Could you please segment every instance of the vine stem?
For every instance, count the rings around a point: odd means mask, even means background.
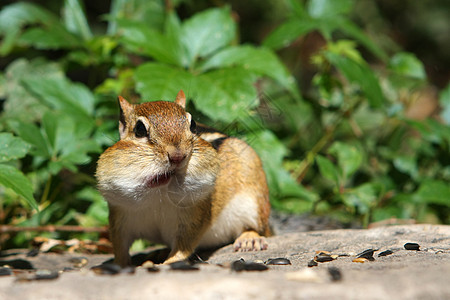
[[[328,144],[333,137],[336,129],[339,125],[341,123],[342,119],[347,117],[354,108],[362,101],[359,97],[357,101],[356,101],[338,115],[332,125],[327,128],[326,132],[306,155],[305,159],[303,159],[297,169],[293,172],[293,176],[299,184],[301,183],[310,165],[314,162],[315,158],[320,151]],[[355,131],[355,135],[362,134],[359,130],[357,134]]]
[[[49,176],[45,186],[44,191],[41,198],[41,205],[43,205],[47,200],[49,193],[51,185],[52,180],[52,176],[50,174]]]
[[[53,175],[49,174],[48,179],[45,186],[44,191],[42,195],[41,200],[39,206],[39,211],[38,210],[37,216],[38,220],[38,224],[41,224],[41,215],[39,212],[40,211],[42,211],[48,204],[48,197],[50,190],[52,180],[52,176]]]
[[[293,175],[297,182],[300,183],[303,179],[310,165],[313,163],[316,156],[331,139],[333,137],[334,131],[337,126],[338,125],[334,125],[333,127],[329,129],[326,133],[313,147],[306,155],[306,158],[302,161],[298,167],[293,173]]]

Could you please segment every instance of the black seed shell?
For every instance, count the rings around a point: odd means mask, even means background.
[[[42,269],[43,270],[37,270],[34,277],[35,280],[48,280],[55,279],[59,277],[59,273],[56,271],[54,271]]]
[[[394,252],[390,250],[386,250],[378,254],[379,257],[390,255],[394,253]]]
[[[309,261],[307,266],[310,267],[318,266],[318,263],[314,260],[310,260],[312,261]]]
[[[332,281],[340,281],[342,278],[342,274],[339,268],[331,266],[331,267],[328,268],[328,272],[330,276]]]
[[[366,250],[365,250],[357,255],[357,258],[365,258],[369,260],[370,261],[371,261],[375,260],[373,256],[375,249],[368,249]]]
[[[119,265],[111,263],[107,263],[105,264],[104,264],[92,267],[91,270],[95,272],[96,274],[101,275],[113,275],[117,274],[121,272],[121,268]]]
[[[334,260],[334,258],[328,255],[319,255],[315,256],[314,260],[317,262],[328,262]]]
[[[265,265],[260,263],[250,262],[246,262],[242,260],[236,260],[238,261],[234,261],[231,265],[231,268],[232,270],[237,272],[244,271],[264,271],[268,269],[269,268]]]
[[[408,250],[413,250],[420,251],[420,245],[416,243],[406,243],[404,246],[405,249]]]
[[[285,258],[270,258],[264,263],[267,265],[291,265],[291,261],[289,259]]]
[[[0,276],[5,276],[12,275],[13,273],[11,269],[6,267],[0,267]]]
[[[34,248],[30,250],[26,255],[28,257],[35,257],[40,253],[39,248]]]
[[[188,271],[195,271],[199,270],[199,267],[196,266],[187,261],[180,261],[172,263],[170,265],[171,270]]]

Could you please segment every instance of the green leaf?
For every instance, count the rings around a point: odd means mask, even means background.
[[[61,113],[48,111],[44,116],[43,121],[43,127],[51,148],[52,163],[50,162],[53,174],[58,173],[61,168],[67,168],[76,171],[76,164],[86,164],[90,162],[91,158],[87,153],[98,153],[102,151],[96,141],[91,139],[89,131],[82,131],[78,130],[79,124],[70,116]],[[81,139],[83,142],[79,143]]]
[[[85,151],[80,151],[83,146],[92,142],[89,138],[89,132],[77,132],[78,125],[75,120],[71,117],[65,116],[62,114],[57,114],[51,117],[57,119],[55,131],[54,150],[58,153],[65,154],[74,152],[78,154],[83,155]],[[83,139],[83,143],[78,142]]]
[[[278,139],[274,133],[268,130],[259,130],[257,131],[252,131],[247,134],[248,142],[258,154],[261,158],[268,182],[271,195],[273,198],[282,199],[289,197],[293,197],[297,202],[300,200],[306,201],[310,203],[317,201],[318,195],[308,190],[296,182],[292,176],[282,167],[283,159],[287,153],[287,147]]]
[[[94,123],[93,113],[94,113],[95,98],[91,91],[85,86],[79,83],[73,83],[65,78],[25,78],[23,81],[27,89],[33,93],[41,102],[47,105],[51,108],[58,110],[77,119],[77,126],[80,131],[85,132],[92,130]]]
[[[121,29],[116,20],[125,19],[139,22],[144,24],[145,26],[153,28],[157,30],[162,29],[164,23],[166,6],[165,8],[165,1],[132,0],[113,0],[111,3],[111,9],[108,18],[108,25],[107,34],[111,36],[116,34]]]
[[[49,49],[72,48],[76,47],[81,45],[80,40],[76,37],[71,34],[60,27],[50,27],[45,29],[41,28],[34,27],[27,30],[20,36],[19,41],[20,44],[30,45],[38,49],[42,49],[46,50]]]
[[[389,63],[389,68],[398,74],[422,80],[426,80],[426,74],[422,63],[414,54],[410,53],[406,53],[402,52],[403,53],[398,53],[394,55],[391,59]]]
[[[333,155],[337,157],[337,161],[340,169],[342,173],[344,180],[348,179],[348,177],[352,175],[361,165],[362,161],[362,155],[359,149],[354,146],[340,142],[336,142],[329,148],[328,152]]]
[[[87,140],[81,144],[77,139],[72,139],[63,150],[60,158],[63,162],[71,164],[87,164],[92,160],[88,153],[100,153],[102,149],[100,147],[94,140]]]
[[[92,115],[94,111],[95,98],[91,91],[85,86],[79,83],[73,83],[65,78],[26,78],[24,82],[27,88],[34,93],[45,103],[56,109],[62,109],[73,110],[77,112],[82,112],[86,115]]]
[[[375,76],[373,72],[368,65],[363,62],[358,63],[346,57],[341,56],[330,52],[326,52],[325,54],[329,61],[338,68],[349,81],[355,84],[358,84],[362,90],[365,94],[368,100],[372,107],[381,107],[385,101],[384,95],[383,94],[378,80]]]
[[[88,40],[92,38],[92,33],[89,26],[84,12],[81,4],[79,0],[65,0],[63,8],[63,17],[65,25],[68,31],[82,37],[84,40]]]
[[[165,34],[172,46],[177,58],[178,64],[180,66],[189,67],[189,55],[187,49],[183,43],[182,30],[181,23],[178,17],[174,11],[170,11],[167,15],[165,23]]]
[[[32,185],[28,178],[18,169],[12,166],[4,164],[0,164],[0,184],[6,187],[12,189],[16,193],[24,198],[31,207],[38,210],[38,205],[33,196],[33,190]]]
[[[287,0],[287,5],[289,9],[289,11],[294,13],[295,16],[300,17],[305,17],[306,15],[306,11],[304,5],[301,1],[295,0]]]
[[[256,91],[253,85],[256,78],[255,74],[239,67],[230,68],[226,68],[202,74],[196,77],[181,69],[162,64],[154,63],[147,63],[138,67],[135,72],[136,88],[144,100],[164,100],[173,99],[181,88],[195,100],[196,107],[202,112],[214,120],[220,120],[228,122],[232,121],[241,116],[248,113],[248,109],[254,107],[257,103]]]
[[[30,148],[30,145],[19,138],[14,136],[10,133],[0,133],[0,162],[4,162],[21,158],[25,156],[28,152]]]
[[[43,116],[42,121],[42,125],[50,147],[51,156],[53,156],[57,150],[55,148],[55,142],[57,134],[57,127],[58,117],[53,112],[49,111]],[[67,132],[67,135],[71,135],[73,133],[71,132]]]
[[[49,161],[49,162],[47,167],[50,174],[52,175],[56,175],[64,168],[65,168],[72,171],[72,172],[76,172],[76,167],[72,164],[64,164],[64,162],[59,160],[57,161],[53,160]]]
[[[76,131],[77,125],[71,116],[60,113],[49,111],[43,117],[42,123],[44,130],[50,145],[52,149],[52,156],[56,157],[63,152],[71,151],[70,150],[73,143],[79,144],[79,138],[88,138],[88,136],[77,135],[75,131]],[[88,140],[83,142],[89,142]]]
[[[439,144],[445,143],[450,146],[450,127],[436,120],[432,119],[427,119],[423,121],[407,120],[406,122],[415,129],[420,132],[424,140],[434,143]]]
[[[179,57],[179,46],[174,41],[174,40],[166,36],[160,32],[152,28],[146,26],[145,24],[128,20],[119,20],[117,21],[120,26],[120,31],[122,38],[122,43],[136,53],[148,55],[160,62],[181,66],[183,66]]]
[[[337,23],[336,26],[345,33],[356,40],[364,46],[369,50],[375,55],[383,61],[385,61],[388,59],[388,55],[383,51],[381,47],[380,47],[370,39],[367,36],[365,32],[361,30],[358,26],[346,18],[336,18]]]
[[[296,82],[292,75],[290,75],[286,68],[275,54],[271,50],[264,48],[257,48],[246,44],[245,46],[231,47],[226,48],[214,55],[201,66],[201,70],[204,71],[216,68],[235,66],[240,66],[255,73],[269,77],[275,80],[292,93],[295,97],[300,98],[300,94],[297,88]]]
[[[191,92],[195,101],[196,106],[200,111],[214,120],[218,120],[230,122],[248,115],[248,111],[258,104],[256,88],[253,85],[257,77],[254,73],[239,67],[233,67],[231,68],[224,68],[199,75],[194,79]]]
[[[426,120],[425,121],[426,125],[429,126],[431,133],[438,137],[435,139],[437,140],[442,144],[446,144],[447,150],[449,146],[450,148],[450,126],[448,126],[437,120],[430,118]]]
[[[236,29],[236,25],[231,16],[230,8],[226,7],[222,8],[213,8],[196,14],[182,24],[181,32],[182,41],[188,52],[189,63],[190,67],[200,57],[204,57],[211,54],[223,47],[229,45],[231,41],[235,38]]]
[[[0,45],[0,56],[5,56],[9,54],[13,48],[17,41],[19,37],[21,32],[20,28],[14,28],[6,34],[5,34],[1,44]]]
[[[347,58],[355,62],[360,64],[364,64],[364,60],[361,55],[357,48],[357,44],[356,42],[352,40],[341,39],[336,42],[329,42],[327,45],[327,51],[330,53]]]
[[[277,137],[274,133],[266,129],[264,130],[253,131],[248,133],[249,140],[248,142],[255,150],[257,152],[264,163],[265,166],[270,165],[275,168],[279,168],[283,162],[283,158],[286,156],[288,151],[286,147]]]
[[[53,14],[47,10],[37,5],[31,3],[23,2],[19,2],[12,4],[8,5],[3,8],[0,13],[0,33],[6,34],[10,31],[23,26],[27,24],[42,22],[45,24],[59,23],[58,18]]]
[[[6,96],[6,84],[7,82],[6,77],[4,72],[0,72],[0,96],[1,98],[5,98]],[[4,103],[2,103],[2,106],[4,106]],[[4,107],[1,108],[4,110]]]
[[[372,184],[368,183],[359,186],[353,189],[347,191],[341,195],[343,200],[346,205],[352,207],[356,207],[358,213],[363,214],[367,214],[371,208],[376,204],[377,200],[376,190]]]
[[[0,55],[7,55],[12,49],[21,32],[21,28],[26,25],[37,23],[42,23],[50,27],[60,25],[58,19],[55,15],[35,4],[24,2],[18,2],[5,6],[0,13],[0,34],[5,36],[0,48]]]
[[[408,156],[399,156],[394,158],[393,163],[396,169],[411,176],[414,180],[419,180],[420,176],[417,164],[417,159],[416,157]]]
[[[155,100],[165,100],[174,99],[180,89],[183,89],[188,95],[191,90],[192,92],[193,81],[193,77],[190,73],[178,68],[169,66],[165,64],[151,62],[140,65],[135,71],[136,89],[141,95],[144,101]]]
[[[339,174],[337,169],[333,163],[328,159],[320,155],[316,155],[316,161],[319,168],[320,173],[326,178],[332,181],[337,185],[339,185]]]
[[[425,180],[420,186],[417,192],[415,193],[414,198],[418,200],[420,203],[437,204],[448,206],[450,202],[450,184],[447,182],[436,180]]]
[[[48,143],[46,139],[42,134],[39,128],[35,125],[31,123],[20,122],[14,121],[10,121],[9,124],[12,129],[19,135],[19,137],[32,146],[30,151],[33,155],[47,158],[51,157],[50,153],[51,153]]]
[[[293,18],[288,20],[277,28],[267,36],[263,42],[263,46],[274,49],[278,49],[289,46],[291,43],[300,37],[312,31],[319,27],[315,20]]]
[[[89,226],[107,225],[108,223],[108,206],[106,202],[98,191],[98,190],[91,187],[85,187],[84,189],[77,193],[77,199],[82,199],[91,202],[91,204],[87,210],[85,215],[94,219],[95,223]],[[84,221],[82,226],[88,226]]]
[[[263,163],[264,170],[265,170],[271,193],[276,193],[280,194],[286,191],[279,186],[288,181],[289,174],[283,169],[282,164],[284,156],[287,154],[287,149],[283,143],[278,139],[274,133],[268,130],[248,131],[248,142],[259,155]]]
[[[8,65],[5,75],[5,82],[3,87],[4,91],[6,100],[3,105],[3,117],[5,121],[11,120],[23,122],[33,122],[40,121],[44,112],[49,109],[44,105],[23,86],[23,78],[28,78],[32,77],[39,78],[62,77],[64,76],[58,64],[41,59],[36,59],[29,61],[21,58],[14,61]],[[16,104],[20,102],[20,106]]]
[[[114,95],[119,95],[125,90],[129,88],[131,82],[133,82],[133,78],[135,69],[126,69],[122,70],[117,74],[116,78],[109,78],[103,81],[104,82],[95,88],[95,94]]]
[[[307,4],[307,9],[310,16],[314,18],[327,18],[339,15],[347,14],[351,12],[353,8],[354,4],[354,0],[309,0]]]
[[[442,108],[442,111],[440,112],[440,116],[446,125],[450,125],[450,83],[446,88],[442,90],[439,96],[439,102]]]

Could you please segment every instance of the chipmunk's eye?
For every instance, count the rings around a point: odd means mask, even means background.
[[[145,126],[142,121],[138,120],[135,126],[134,131],[136,137],[139,138],[146,137],[147,135],[147,130]]]
[[[193,133],[197,132],[196,131],[197,124],[196,123],[192,118],[190,126],[190,131]]]

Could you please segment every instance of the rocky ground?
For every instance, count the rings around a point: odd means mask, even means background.
[[[173,267],[157,265],[153,267],[148,263],[143,267],[119,271],[112,266],[102,267],[95,272],[90,268],[110,260],[111,255],[87,255],[42,253],[34,257],[26,257],[27,250],[8,250],[0,258],[0,264],[15,267],[13,274],[0,276],[0,299],[194,299],[450,299],[450,226],[440,225],[405,225],[399,226],[381,227],[367,230],[353,229],[324,230],[320,231],[283,233],[269,238],[269,249],[265,251],[241,253],[232,251],[231,245],[211,253],[206,263]],[[137,261],[149,254],[154,256],[162,251],[151,251],[145,254],[135,255]],[[358,254],[369,249],[364,256],[357,259]],[[407,246],[417,250],[405,250],[406,243],[414,243]],[[0,273],[9,273],[11,269],[3,268]],[[271,261],[276,265],[269,264],[268,259],[283,258]],[[388,255],[378,256],[385,251]],[[99,273],[118,273],[114,275]]]

